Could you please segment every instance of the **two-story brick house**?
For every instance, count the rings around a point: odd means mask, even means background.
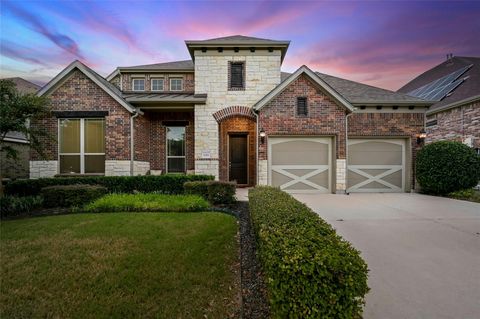
[[[44,141],[47,158],[41,158],[35,153],[31,154],[30,170],[32,178],[65,174],[88,174],[123,175],[179,173],[211,174],[222,180],[234,180],[241,185],[271,184],[289,191],[314,192],[404,192],[414,187],[414,157],[422,142],[417,138],[424,128],[425,110],[432,103],[422,99],[315,72],[304,65],[291,74],[281,72],[281,66],[290,42],[237,36],[199,41],[185,41],[192,60],[118,68],[105,79],[79,61],[73,62],[41,90],[38,94],[51,96],[52,116],[32,125],[46,125],[58,139]]]

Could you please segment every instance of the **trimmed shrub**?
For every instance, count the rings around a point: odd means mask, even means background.
[[[189,194],[198,195],[208,200],[208,182],[202,181],[195,181],[191,182],[188,182],[184,183],[184,188],[185,194]]]
[[[54,207],[82,207],[86,204],[107,194],[107,188],[97,185],[84,185],[79,184],[75,185],[64,185],[44,187],[41,191],[44,201],[44,206],[49,208]]]
[[[416,173],[417,179],[421,187],[422,192],[433,194],[443,195],[460,190],[471,188],[477,185],[480,180],[480,156],[471,148],[459,142],[449,141],[440,141],[426,145],[418,152],[416,162]]]
[[[198,195],[175,195],[155,194],[151,193],[147,194],[140,193],[138,194],[110,194],[96,200],[85,207],[86,212],[186,212],[203,211],[208,209],[209,205],[207,201]]]
[[[185,194],[195,194],[201,196],[206,199],[213,204],[233,204],[236,200],[235,196],[236,190],[236,183],[232,182],[214,181],[200,181],[196,182],[188,182],[184,184]]]
[[[0,197],[0,218],[13,217],[17,216],[26,215],[34,210],[42,208],[43,202],[43,198],[40,196],[29,196],[25,197],[9,196]]]
[[[169,174],[157,176],[95,176],[73,177],[43,178],[39,179],[10,181],[5,187],[5,193],[9,195],[28,196],[40,194],[41,189],[49,186],[82,184],[95,185],[100,185],[106,187],[110,193],[132,193],[135,191],[147,193],[154,192],[169,194],[179,194],[183,193],[183,186],[185,182],[190,181],[212,180],[214,176],[206,175],[180,175]]]
[[[278,188],[268,187],[257,187],[249,191],[249,205],[252,222],[257,241],[258,253],[266,279],[272,317],[277,318],[360,318],[365,296],[369,289],[367,285],[368,269],[359,252],[337,234],[333,228],[309,208]]]

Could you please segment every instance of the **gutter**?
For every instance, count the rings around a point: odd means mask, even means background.
[[[256,121],[256,143],[255,141],[256,149],[256,185],[260,184],[259,183],[259,142],[258,144],[259,136],[259,116],[257,112],[254,108],[252,108],[254,115],[255,113]]]
[[[130,165],[130,176],[134,176],[134,129],[134,119],[140,115],[140,112],[136,110],[135,110],[133,114],[130,118]]]
[[[472,103],[479,101],[480,101],[480,95],[476,95],[456,102],[451,103],[433,110],[427,110],[426,115],[431,115],[445,111],[454,108],[461,106],[465,104]]]

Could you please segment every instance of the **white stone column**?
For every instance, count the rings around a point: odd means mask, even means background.
[[[336,192],[339,193],[344,193],[346,190],[346,160],[344,159],[337,159],[336,162]]]

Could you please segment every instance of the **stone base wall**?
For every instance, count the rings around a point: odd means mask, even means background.
[[[146,175],[150,170],[150,162],[140,161],[134,161],[134,176],[141,175]]]
[[[336,162],[336,192],[339,193],[344,193],[346,189],[346,160],[344,159],[337,159]]]
[[[198,159],[196,160],[195,161],[195,174],[202,174],[211,175],[215,176],[215,180],[219,180],[219,161],[217,160],[202,160]]]
[[[58,175],[58,161],[30,161],[30,178],[32,179],[41,178],[54,177],[57,173]]]
[[[130,176],[130,172],[131,164],[130,160],[106,160],[105,163],[105,176]]]
[[[258,185],[268,185],[268,160],[259,160],[258,163]]]

